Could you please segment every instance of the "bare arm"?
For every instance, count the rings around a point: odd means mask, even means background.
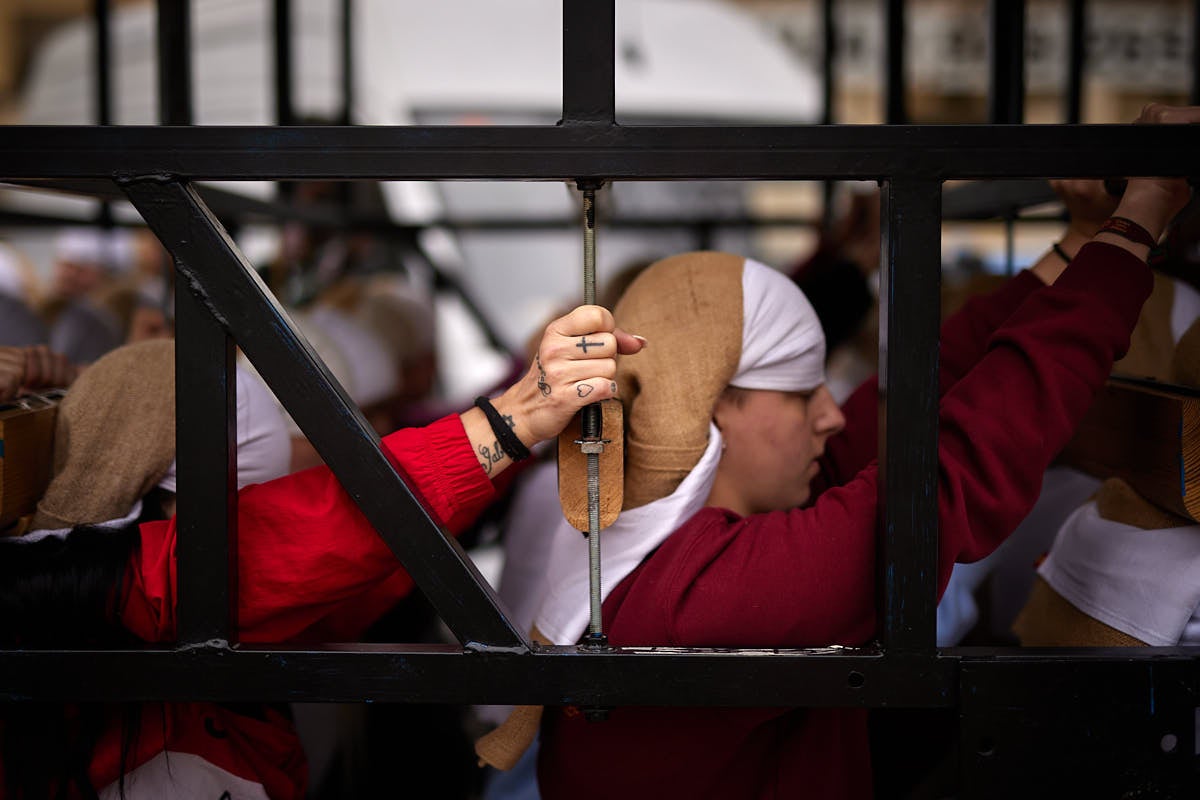
[[[524,377],[491,402],[498,412],[526,447],[556,436],[583,406],[617,396],[616,356],[636,354],[645,344],[644,340],[615,328],[612,313],[599,306],[581,306],[547,326],[534,360]],[[481,466],[493,478],[513,462],[502,448],[483,411],[473,407],[461,415],[464,428]]]

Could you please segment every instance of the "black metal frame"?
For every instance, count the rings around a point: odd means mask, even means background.
[[[934,645],[937,465],[938,305],[943,180],[966,178],[1096,177],[1117,174],[1196,175],[1200,169],[1193,131],[1177,127],[1089,126],[866,126],[676,127],[615,125],[613,2],[564,2],[564,95],[562,124],[553,127],[251,128],[191,127],[187,57],[164,59],[162,115],[176,127],[0,127],[0,180],[111,197],[117,190],[128,198],[176,259],[180,503],[179,645],[132,651],[0,651],[0,699],[467,702],[959,708],[963,716],[963,770],[968,786],[986,796],[1016,780],[999,757],[1054,686],[1100,687],[1117,676],[1133,694],[1144,684],[1176,687],[1169,724],[1182,735],[1200,675],[1200,664],[1189,649],[1030,651],[939,649]],[[884,181],[885,269],[881,271],[880,630],[878,646],[787,651],[626,648],[606,653],[530,645],[455,540],[445,536],[380,449],[378,438],[295,329],[191,184],[202,179],[448,179],[872,179]],[[459,640],[462,646],[361,645],[295,649],[237,644],[232,636],[236,527],[232,344],[235,338]],[[903,2],[885,0],[889,19],[887,119],[903,121]],[[995,59],[994,116],[1019,119],[1017,59]],[[187,54],[187,3],[160,1],[160,37],[166,51]],[[1073,47],[1069,117],[1077,118],[1082,51]],[[288,86],[286,48],[280,48],[277,86]],[[1131,699],[1122,709],[1142,720],[1148,710]],[[291,116],[287,90],[279,92],[281,120]],[[1150,700],[1149,716],[1167,725],[1168,716]],[[1086,709],[1073,711],[1081,726],[1093,718]],[[1003,707],[1004,722],[988,721]],[[287,0],[276,0],[285,21]]]

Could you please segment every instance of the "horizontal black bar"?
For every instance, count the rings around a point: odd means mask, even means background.
[[[1087,177],[1119,175],[1195,175],[1200,171],[1200,154],[1194,146],[1194,131],[1186,126],[1091,125],[1087,126],[863,126],[667,127],[663,126],[461,127],[166,127],[0,126],[0,180],[107,178],[160,174],[189,179],[509,179],[556,180],[590,178],[653,180],[720,179],[882,179],[888,177],[921,179]]]
[[[200,647],[150,650],[0,651],[0,701],[79,700],[337,701],[631,705],[953,707],[957,704],[961,669],[1004,671],[1015,684],[1017,675],[1071,673],[1080,682],[1121,674],[1200,674],[1200,659],[1191,648],[1028,649],[950,648],[927,657],[887,655],[871,649],[729,651],[667,648],[620,648],[610,652],[588,652],[572,647],[551,647],[524,654],[500,651],[466,652],[452,645],[357,644],[297,650],[284,647]]]
[[[954,659],[897,659],[872,650],[774,651],[690,651],[646,648],[597,653],[570,647],[541,648],[535,653],[465,652],[448,645],[354,645],[356,650],[324,649],[296,651],[283,648],[202,648],[150,651],[0,652],[0,700],[66,699],[83,700],[355,701],[619,705],[952,707],[957,692]]]
[[[1058,797],[1121,798],[1144,797],[1196,797],[1200,789],[1196,767],[1196,709],[1200,701],[1200,661],[1194,656],[1123,658],[1121,651],[1110,651],[1108,660],[1071,660],[1022,657],[992,660],[962,659],[959,674],[959,796],[973,798]],[[1144,648],[1120,648],[1127,653]]]

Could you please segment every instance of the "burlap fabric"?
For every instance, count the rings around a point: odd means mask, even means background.
[[[1172,355],[1177,349],[1171,327],[1171,319],[1175,293],[1174,280],[1158,272],[1153,272],[1154,282],[1152,293],[1143,306],[1137,323],[1131,334],[1129,349],[1124,357],[1114,364],[1113,372],[1117,374],[1152,378],[1165,381],[1172,379]]]
[[[1083,613],[1059,594],[1042,578],[1038,576],[1026,605],[1014,621],[1013,630],[1023,647],[1107,647],[1146,646],[1144,643]]]
[[[55,435],[53,476],[34,518],[31,530],[60,529],[109,521],[127,515],[135,503],[159,482],[175,458],[175,378],[174,341],[154,340],[118,348],[85,370],[68,392],[59,407]]]
[[[745,258],[725,253],[707,252],[673,256],[648,267],[632,284],[614,310],[617,326],[643,336],[652,344],[635,357],[618,360],[618,381],[626,421],[624,510],[636,508],[671,494],[699,461],[707,446],[709,425],[717,399],[736,373],[742,350],[743,302],[742,278]]]

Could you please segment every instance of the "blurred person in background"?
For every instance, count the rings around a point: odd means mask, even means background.
[[[99,303],[99,296],[109,289],[124,265],[116,256],[109,233],[97,228],[71,228],[60,233],[55,239],[53,275],[41,312],[50,329],[50,344],[52,349],[63,354],[75,363],[89,363],[123,343],[125,332],[119,317]]]
[[[17,346],[27,346],[45,344],[49,341],[49,330],[33,309],[37,306],[36,276],[32,267],[17,249],[8,243],[0,242],[0,345]]]

